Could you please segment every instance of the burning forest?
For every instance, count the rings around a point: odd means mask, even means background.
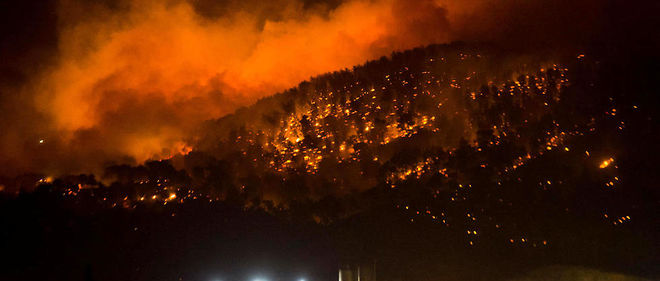
[[[656,80],[658,59],[636,35],[612,27],[618,22],[608,16],[618,4],[596,5],[588,1],[550,6],[502,1],[502,7],[512,7],[506,19],[484,11],[499,11],[491,1],[458,2],[356,1],[277,1],[273,4],[201,1],[176,1],[166,4],[147,1],[89,4],[76,1],[58,1],[57,60],[19,86],[2,79],[2,108],[13,108],[31,100],[37,105],[12,114],[17,121],[3,121],[7,132],[0,140],[0,162],[8,167],[0,172],[1,245],[12,258],[2,266],[7,280],[299,280],[349,280],[652,280],[658,277],[658,175],[654,172],[658,149]],[[537,21],[554,22],[548,11],[574,20],[577,10],[588,11],[571,32],[589,31],[589,38],[571,33],[556,21],[553,27],[520,24],[531,10],[539,13]],[[10,61],[5,76],[21,72]],[[90,9],[90,19],[81,9]],[[19,98],[3,93],[21,93]]]

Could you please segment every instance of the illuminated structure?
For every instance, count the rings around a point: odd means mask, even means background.
[[[376,275],[375,262],[372,265],[360,264],[341,265],[338,272],[338,281],[376,281]]]

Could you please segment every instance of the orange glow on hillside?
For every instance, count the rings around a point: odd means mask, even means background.
[[[164,158],[180,152],[181,143],[202,121],[223,116],[244,105],[248,105],[260,98],[291,87],[312,76],[352,66],[400,50],[422,45],[448,41],[443,7],[430,0],[411,2],[401,0],[357,1],[346,2],[326,14],[303,10],[300,4],[294,1],[282,12],[283,18],[276,20],[266,19],[261,27],[258,16],[243,11],[213,19],[200,16],[186,1],[166,6],[158,1],[134,1],[127,12],[101,14],[100,19],[86,20],[63,26],[61,33],[59,63],[42,81],[36,103],[40,111],[51,117],[52,125],[66,143],[77,143],[76,151],[99,150],[106,154],[132,157],[139,162],[152,158]],[[67,15],[76,11],[64,3],[60,12]]]

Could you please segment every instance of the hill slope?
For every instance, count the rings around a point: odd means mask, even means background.
[[[151,248],[158,249],[171,235],[185,237],[189,244],[168,245],[180,251],[194,250],[215,255],[202,241],[231,248],[236,245],[226,220],[236,216],[241,235],[270,241],[272,230],[261,230],[262,220],[244,218],[243,211],[275,220],[264,227],[288,229],[294,221],[305,227],[291,229],[290,233],[308,233],[310,239],[328,247],[322,255],[334,275],[334,257],[343,262],[371,262],[377,259],[383,280],[405,280],[442,276],[449,280],[503,280],[539,265],[576,264],[656,276],[657,208],[659,201],[654,162],[657,156],[656,108],[647,94],[653,93],[653,64],[645,61],[626,64],[587,53],[562,56],[536,53],[520,54],[480,45],[453,44],[414,49],[346,70],[316,77],[290,90],[262,100],[225,118],[208,121],[193,142],[194,151],[167,161],[153,161],[137,167],[109,166],[104,176],[113,183],[106,185],[87,175],[54,179],[36,177],[40,186],[37,191],[3,205],[4,220],[19,226],[7,228],[6,241],[30,241],[21,230],[35,228],[34,233],[83,247],[64,229],[51,236],[49,231],[69,224],[81,238],[101,231],[122,246],[121,238],[110,237],[115,232],[131,235],[160,233]],[[100,230],[85,224],[107,214],[116,222]],[[279,246],[285,247],[298,238],[282,233]],[[26,211],[25,201],[39,207],[43,214]],[[79,221],[71,219],[70,210],[82,210]],[[196,237],[198,228],[209,232],[207,238]],[[51,224],[47,227],[31,225],[40,219]],[[12,246],[16,253],[23,251],[19,246]]]

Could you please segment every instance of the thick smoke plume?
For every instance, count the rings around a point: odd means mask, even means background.
[[[64,0],[56,3],[56,30],[54,47],[38,54],[19,54],[31,59],[17,60],[18,72],[24,74],[25,83],[11,83],[9,78],[2,80],[0,101],[5,115],[15,118],[1,122],[5,132],[0,141],[0,162],[4,167],[2,174],[15,174],[30,171],[52,174],[67,172],[87,172],[110,163],[134,163],[168,157],[188,150],[186,143],[192,132],[202,121],[223,116],[262,97],[294,86],[309,77],[363,63],[395,51],[435,43],[444,43],[455,40],[503,40],[515,35],[519,39],[528,36],[546,39],[556,36],[558,32],[540,35],[548,20],[565,34],[584,35],[582,31],[597,28],[598,11],[592,1],[552,1],[552,6],[544,1],[532,4],[526,1],[388,0],[307,1],[299,0],[257,1],[117,1],[87,3],[74,0]],[[579,28],[564,28],[574,17],[586,22]],[[41,42],[29,42],[34,47]]]
[[[56,63],[37,82],[34,92],[34,106],[45,119],[47,130],[30,140],[49,155],[41,168],[59,170],[74,170],[83,166],[95,166],[109,161],[128,162],[167,157],[181,151],[189,132],[203,120],[220,117],[263,96],[292,87],[311,76],[351,66],[399,50],[426,44],[447,41],[448,25],[443,7],[431,1],[384,0],[380,1],[350,1],[334,6],[287,1],[246,10],[233,3],[230,11],[205,14],[191,3],[176,1],[135,1],[111,7],[100,5],[82,5],[78,2],[64,2],[59,5],[59,40]]]

